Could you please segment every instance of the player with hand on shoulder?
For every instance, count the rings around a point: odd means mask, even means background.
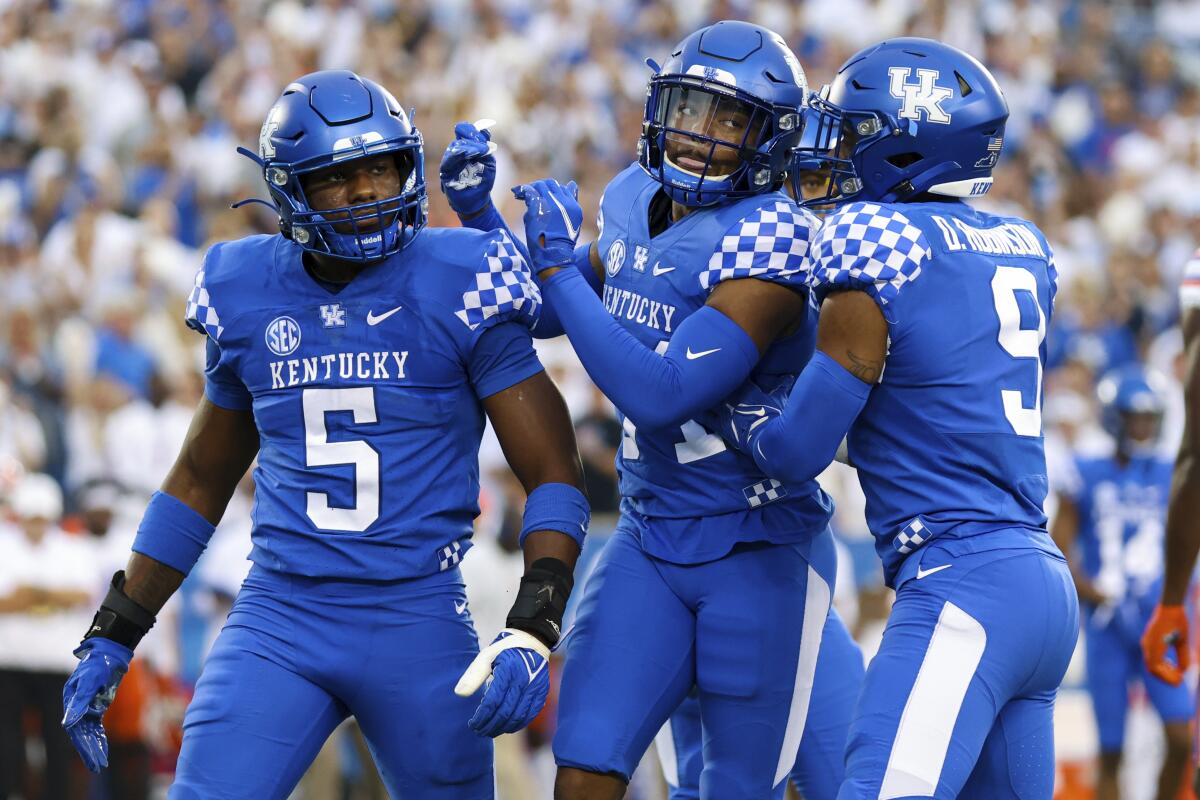
[[[625,435],[618,460],[622,498],[622,519],[585,591],[564,668],[555,754],[559,765],[556,798],[617,798],[655,734],[693,688],[698,696],[705,737],[701,797],[767,797],[787,779],[813,699],[813,673],[828,612],[833,577],[812,555],[826,531],[832,504],[814,481],[785,490],[693,419],[752,375],[773,386],[790,380],[812,352],[812,323],[804,285],[807,245],[816,221],[779,190],[786,176],[807,88],[797,60],[776,33],[748,23],[726,21],[689,35],[651,79],[638,161],[610,181],[600,205],[600,240],[578,244],[582,213],[572,185],[543,180],[516,190],[526,202],[525,241],[546,297],[534,336],[567,335],[589,374],[618,408]],[[504,225],[485,195],[455,197],[452,183],[471,183],[452,151],[443,163],[442,183],[465,224],[490,229]],[[461,150],[486,148],[486,135],[460,127]]]
[[[835,800],[844,777],[844,754],[850,725],[863,681],[865,669],[863,654],[835,608],[831,606],[822,635],[814,676],[809,711],[797,754],[789,778],[805,800]],[[703,737],[698,698],[694,693],[687,697],[656,737],[656,750],[668,784],[669,800],[695,800],[700,797],[700,779],[703,767]],[[788,180],[794,198],[822,197],[826,194],[829,177],[828,168],[807,169],[805,162],[795,159]],[[836,574],[838,553],[832,537],[817,537],[810,556],[820,574]],[[787,781],[776,787],[774,798],[781,800],[786,796]],[[826,205],[810,209],[819,217],[824,217],[833,206]],[[785,396],[790,383],[784,383],[774,391]]]
[[[1121,368],[1103,377],[1097,388],[1102,423],[1116,445],[1113,454],[1096,458],[1077,457],[1075,476],[1059,494],[1058,512],[1050,530],[1056,542],[1069,559],[1082,606],[1085,638],[1087,679],[1100,737],[1100,765],[1096,800],[1116,800],[1119,796],[1119,776],[1131,682],[1140,680],[1163,723],[1166,754],[1159,774],[1157,800],[1174,800],[1178,793],[1191,745],[1190,721],[1194,706],[1188,686],[1172,686],[1147,671],[1139,641],[1158,595],[1163,573],[1162,542],[1172,463],[1157,453],[1165,401],[1160,377],[1139,366]]]
[[[814,238],[809,286],[821,306],[815,354],[797,380],[783,409],[763,388],[747,383],[712,424],[785,486],[803,485],[829,465],[844,438],[866,495],[866,515],[896,600],[878,653],[869,666],[846,751],[846,779],[837,798],[1049,798],[1054,783],[1053,700],[1078,638],[1078,603],[1066,563],[1045,529],[1046,470],[1041,425],[1043,342],[1057,278],[1044,236],[1027,220],[978,212],[961,200],[988,191],[1009,111],[999,87],[981,63],[952,47],[927,39],[899,38],[866,48],[850,58],[820,96],[811,98],[805,126],[814,126],[811,143],[797,155],[830,168],[830,192],[805,204],[837,203]]]
[[[522,318],[536,319],[541,293],[507,234],[428,228],[421,136],[390,92],[350,72],[331,70],[308,74],[288,85],[266,118],[255,155],[279,216],[281,234],[221,243],[209,249],[186,308],[188,326],[207,336],[206,390],[177,461],[147,508],[126,570],[119,572],[76,654],[81,661],[64,688],[64,725],[89,769],[106,766],[107,743],[101,721],[138,644],[203,550],[236,485],[257,454],[252,569],[206,663],[186,716],[172,798],[286,798],[334,727],[349,715],[357,717],[389,790],[398,798],[493,798],[490,736],[522,728],[540,711],[548,692],[548,649],[555,645],[589,515],[568,410],[538,361]],[[467,551],[478,506],[478,451],[486,415],[527,495],[522,538],[526,567],[505,631],[480,653],[457,564]]]

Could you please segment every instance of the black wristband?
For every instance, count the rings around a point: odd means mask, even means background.
[[[536,636],[550,647],[556,646],[561,634],[561,624],[566,605],[574,583],[571,569],[562,560],[547,557],[539,559],[533,563],[523,577],[513,606],[507,618],[507,627],[525,631]]]
[[[155,615],[148,611],[124,594],[123,589],[125,578],[125,571],[119,571],[114,574],[107,594],[95,616],[84,640],[94,637],[107,638],[133,650],[156,621]]]

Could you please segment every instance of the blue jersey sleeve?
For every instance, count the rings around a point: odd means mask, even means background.
[[[185,321],[188,327],[208,336],[211,340],[219,343],[224,327],[214,299],[210,294],[205,277],[210,269],[219,259],[223,243],[215,245],[206,253],[203,264],[197,274],[185,308]]]
[[[758,209],[738,222],[727,231],[699,279],[702,287],[710,291],[723,281],[745,278],[758,278],[798,289],[806,289],[810,245],[818,224],[814,216],[790,202],[776,201]]]
[[[527,263],[506,230],[499,229],[487,244],[486,252],[469,285],[462,294],[456,315],[477,338],[490,327],[509,321],[519,322],[529,327],[536,323],[541,305],[541,294]]]
[[[454,314],[466,328],[459,328],[465,335],[460,341],[469,379],[478,397],[485,398],[520,382],[543,369],[533,349],[530,328],[538,321],[542,300],[541,293],[523,256],[506,230],[498,228],[487,243],[483,255],[460,297]]]
[[[529,331],[521,325],[511,322],[492,326],[478,338],[468,360],[467,368],[469,377],[477,396],[483,399],[506,389],[542,371],[542,366],[532,346],[532,340]]]
[[[229,410],[249,410],[252,406],[252,395],[230,365],[222,359],[222,354],[219,346],[211,337],[206,343],[205,395],[213,404]]]
[[[931,247],[923,231],[898,209],[871,203],[851,203],[827,219],[815,239],[809,284],[819,302],[831,291],[849,289],[864,291],[873,298],[889,322],[895,322],[889,306],[908,283],[919,277],[922,267],[931,256]]]
[[[206,254],[203,265],[198,272],[185,309],[185,321],[188,326],[206,336],[205,394],[211,402],[223,408],[234,410],[246,410],[252,406],[252,396],[223,353],[220,346],[220,338],[226,328],[217,307],[218,301],[211,295],[206,277],[211,267],[219,261],[222,244],[213,246]]]
[[[1046,323],[1049,324],[1054,307],[1058,286],[1058,273],[1052,247],[1046,241],[1046,251],[1048,255],[1047,268],[1047,273],[1049,285],[1050,303],[1050,311],[1047,315]]]

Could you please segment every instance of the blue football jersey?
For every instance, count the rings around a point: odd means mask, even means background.
[[[209,336],[206,394],[213,403],[231,409],[252,409],[260,437],[252,534],[252,560],[267,568],[307,576],[391,580],[435,573],[456,566],[467,548],[478,506],[478,450],[485,421],[480,400],[541,371],[524,321],[535,319],[541,295],[525,263],[506,233],[427,228],[399,254],[369,266],[340,290],[318,282],[302,267],[302,249],[282,236],[255,236],[211,248],[187,304],[187,324]]]
[[[857,467],[867,501],[866,514],[890,584],[905,557],[935,536],[971,540],[965,549],[991,549],[1025,543],[1054,548],[1045,532],[1046,471],[1041,422],[1041,399],[1046,330],[1057,285],[1052,253],[1042,233],[1026,220],[983,213],[960,202],[897,204],[855,202],[838,209],[826,219],[814,242],[811,284],[817,300],[838,289],[860,289],[874,298],[889,324],[890,343],[883,375],[848,435],[849,457]]]
[[[717,207],[695,210],[651,238],[649,230],[650,203],[662,187],[634,163],[609,183],[600,202],[598,251],[606,270],[602,299],[610,314],[645,345],[662,353],[681,321],[704,306],[711,292],[721,281],[750,277],[776,282],[806,293],[807,255],[816,218],[780,193],[767,193]],[[832,502],[815,483],[786,487],[763,473],[751,458],[726,446],[722,439],[695,421],[656,431],[639,430],[621,414],[624,436],[616,461],[623,505],[642,518],[680,520],[679,524],[642,525],[642,545],[655,556],[684,564],[722,556],[737,541],[793,541],[823,529],[832,511]],[[768,388],[796,375],[813,354],[816,312],[807,314],[798,331],[776,342],[763,356],[752,377]]]
[[[1083,569],[1102,593],[1115,600],[1139,600],[1155,590],[1163,572],[1163,545],[1166,511],[1174,462],[1156,455],[1135,456],[1123,467],[1114,456],[1076,459],[1077,479],[1064,491],[1075,503],[1079,512],[1079,526],[1076,541]]]

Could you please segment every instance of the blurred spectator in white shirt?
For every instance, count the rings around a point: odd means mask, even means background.
[[[33,765],[25,763],[26,746],[22,728],[26,714],[33,711],[40,719],[41,743],[45,755],[41,777],[42,797],[48,800],[78,797],[80,773],[78,759],[60,723],[62,711],[62,686],[76,663],[72,651],[90,624],[98,580],[93,548],[89,540],[63,532],[58,524],[62,511],[62,494],[55,480],[43,474],[34,473],[24,476],[13,491],[10,502],[16,525],[0,530],[0,648],[0,797],[22,796],[34,800],[24,789]]]

